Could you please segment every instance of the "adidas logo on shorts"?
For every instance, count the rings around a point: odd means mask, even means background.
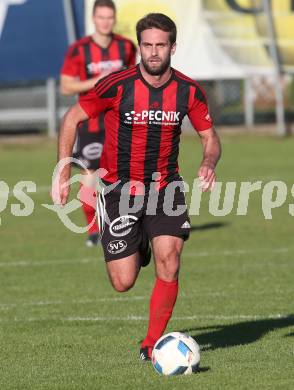
[[[187,220],[181,227],[181,228],[186,229],[190,228],[191,226],[189,222]]]

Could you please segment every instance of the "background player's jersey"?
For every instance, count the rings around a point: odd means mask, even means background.
[[[187,114],[197,132],[212,128],[212,121],[209,115],[205,94],[196,82],[177,71],[173,69],[171,77],[162,87],[155,88],[148,84],[141,74],[139,65],[129,69],[114,73],[99,81],[89,93],[80,97],[80,105],[90,118],[95,118],[102,111],[106,112],[105,119],[106,137],[100,166],[109,172],[103,179],[112,183],[118,180],[125,182],[131,180],[143,182],[148,185],[152,180],[152,174],[159,171],[161,175],[160,184],[161,188],[171,181],[178,177],[178,160],[181,125],[184,118]]]
[[[95,42],[91,36],[85,37],[75,42],[69,49],[66,55],[62,69],[61,74],[73,77],[77,77],[82,81],[96,77],[97,77],[104,71],[114,72],[134,65],[136,60],[136,48],[132,41],[114,33],[111,42],[107,48],[102,48]],[[88,131],[95,132],[104,127],[103,124],[103,115],[95,119],[88,122]]]

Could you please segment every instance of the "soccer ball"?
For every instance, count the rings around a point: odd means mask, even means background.
[[[186,334],[178,332],[171,332],[161,337],[155,345],[152,354],[152,362],[153,366],[158,373],[165,375],[170,375],[191,374],[198,369],[200,358],[200,349],[198,344],[193,338]]]

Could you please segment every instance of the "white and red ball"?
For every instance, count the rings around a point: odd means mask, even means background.
[[[180,332],[171,332],[161,337],[154,346],[152,354],[152,364],[157,372],[164,375],[180,375],[182,374],[187,375],[197,371],[200,360],[200,348],[196,341],[188,335]]]

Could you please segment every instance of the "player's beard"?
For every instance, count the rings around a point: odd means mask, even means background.
[[[152,68],[149,64],[147,60],[142,57],[141,60],[144,67],[147,73],[153,76],[159,76],[165,73],[166,71],[170,66],[171,61],[171,57],[169,56],[162,62],[161,62],[159,66],[155,68]]]

